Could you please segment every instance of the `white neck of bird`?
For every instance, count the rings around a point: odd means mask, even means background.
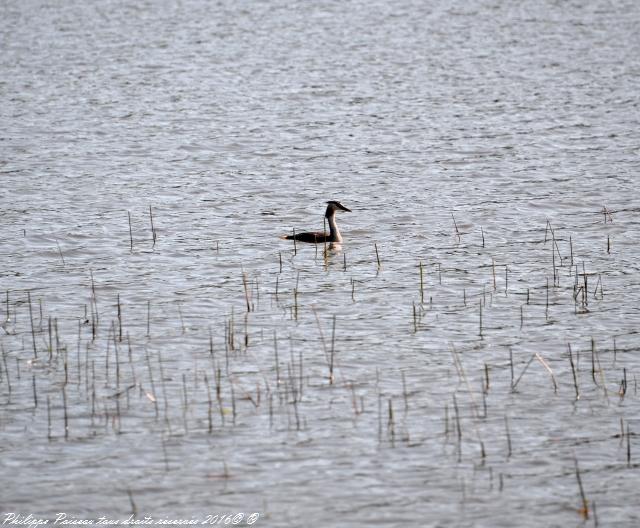
[[[334,212],[328,216],[327,220],[329,224],[330,232],[330,241],[339,243],[342,242],[342,238],[336,222],[335,212]]]

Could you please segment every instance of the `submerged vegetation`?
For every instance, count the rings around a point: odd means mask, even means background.
[[[150,449],[136,449],[146,466],[122,481],[121,511],[145,510],[144,479],[170,477],[188,487],[197,460],[185,459],[181,446],[200,444],[199,456],[212,457],[205,481],[246,483],[250,467],[272,468],[269,452],[276,446],[291,455],[293,468],[308,456],[351,468],[346,478],[355,478],[355,466],[373,464],[396,473],[395,486],[408,486],[399,467],[409,467],[409,481],[420,474],[428,487],[439,486],[453,494],[448,505],[432,506],[439,519],[456,519],[457,503],[491,520],[486,503],[515,500],[524,488],[533,490],[532,504],[522,504],[523,515],[554,504],[585,519],[607,514],[609,490],[601,484],[604,476],[622,482],[637,468],[634,427],[638,369],[636,327],[624,319],[631,313],[628,277],[614,258],[616,245],[607,231],[614,214],[606,208],[588,224],[591,239],[599,234],[602,244],[579,245],[579,237],[549,221],[527,233],[524,240],[494,242],[490,230],[455,221],[441,248],[417,248],[402,253],[370,238],[340,247],[291,245],[282,241],[245,269],[219,241],[207,248],[207,267],[218,267],[225,277],[169,279],[185,289],[152,294],[147,280],[163,281],[163,271],[154,270],[154,261],[169,252],[150,206],[150,233],[136,232],[127,211],[128,235],[118,256],[133,269],[122,278],[103,266],[100,270],[77,265],[64,242],[48,253],[57,276],[77,279],[83,286],[71,296],[46,283],[26,288],[4,276],[0,374],[0,434],[9,442],[24,429],[24,445],[45,453],[55,444],[84,464],[99,459],[113,438],[135,437]],[[259,491],[248,501],[278,524],[283,513],[268,506],[279,499]],[[359,469],[384,488],[378,469]],[[16,500],[23,495],[14,488],[8,498]],[[206,277],[205,266],[192,275]]]

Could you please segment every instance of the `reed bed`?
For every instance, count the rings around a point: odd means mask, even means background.
[[[136,291],[112,288],[106,271],[95,277],[93,269],[72,271],[83,275],[84,289],[62,312],[42,288],[6,288],[1,339],[0,384],[2,432],[21,427],[28,415],[33,427],[26,441],[68,446],[136,435],[160,447],[151,457],[154,473],[171,474],[181,471],[171,445],[206,438],[212,446],[238,440],[260,460],[274,443],[307,443],[338,450],[330,436],[350,434],[385,458],[414,453],[459,474],[463,480],[446,485],[461,492],[461,502],[509,496],[511,485],[540,487],[547,478],[566,490],[577,480],[576,494],[564,493],[553,499],[574,513],[575,521],[607,516],[606,492],[596,477],[611,468],[623,475],[638,468],[634,455],[638,365],[633,331],[589,323],[624,302],[604,290],[612,270],[594,267],[574,246],[576,239],[548,222],[526,256],[540,258],[533,265],[505,259],[481,227],[482,241],[473,241],[452,215],[456,245],[447,256],[404,255],[396,267],[393,248],[385,246],[383,266],[378,245],[350,249],[348,267],[346,254],[325,247],[321,260],[312,247],[283,243],[271,261],[230,272],[223,302],[212,305],[213,288],[198,298],[199,309],[186,296],[143,297]],[[123,500],[131,511],[141,511],[145,501],[135,482],[129,482]],[[149,206],[150,239],[145,242],[157,254],[164,250]],[[524,472],[520,469],[544,459],[554,462],[548,470]],[[142,251],[134,237],[129,211],[130,257]],[[579,332],[555,336],[552,328],[559,322]],[[234,472],[223,459],[222,481],[232,480]],[[596,408],[602,416],[583,421],[585,411]],[[545,431],[546,415],[553,424],[553,433]]]

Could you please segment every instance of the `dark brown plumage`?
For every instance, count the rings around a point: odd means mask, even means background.
[[[337,201],[328,201],[325,216],[329,224],[330,231],[328,234],[325,232],[307,232],[297,233],[290,235],[284,235],[279,238],[289,240],[294,240],[309,243],[338,243],[342,242],[342,238],[336,223],[335,218],[336,211],[344,211],[351,212],[351,210],[347,208]]]

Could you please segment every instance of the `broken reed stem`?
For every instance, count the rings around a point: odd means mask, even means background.
[[[493,282],[493,286],[494,292],[497,288],[496,279],[496,268],[495,261],[492,257],[492,270]]]
[[[2,358],[5,372],[6,376],[7,385],[9,400],[10,401],[11,396],[12,392],[12,388],[10,378],[10,374],[7,366],[6,353],[6,352],[4,348],[0,343],[0,349],[2,352]],[[16,362],[18,365],[18,361],[16,357]]]
[[[63,405],[64,413],[64,421],[65,439],[68,439],[69,433],[68,418],[67,405],[67,401],[66,388],[64,385],[62,388]]]
[[[574,263],[573,250],[572,239],[571,235],[569,238],[570,246],[570,266],[573,267]]]
[[[631,447],[630,438],[631,438],[629,426],[628,421],[627,423],[626,434],[626,438],[627,446],[626,444],[627,450],[627,467],[631,468]]]
[[[568,349],[570,365],[571,365],[573,379],[576,396],[576,400],[580,399],[580,395],[578,385],[576,369],[573,358],[571,346],[569,343],[567,345]]]
[[[508,417],[505,413],[504,419],[507,443],[507,459],[509,459],[512,455],[512,444],[510,431]]]
[[[33,374],[32,377],[32,389],[34,404],[34,408],[37,408],[38,406],[37,391],[35,374]]]
[[[246,273],[243,272],[242,277],[244,289],[246,305],[247,307],[247,312],[251,312],[251,307],[249,291],[248,286]]]
[[[67,266],[66,265],[61,248],[57,239],[56,237],[56,242],[60,257],[62,261],[63,266]]]
[[[548,276],[546,279],[546,295],[545,314],[545,319],[548,319],[549,305],[549,285]]]
[[[128,217],[129,228],[130,240],[130,250],[132,253],[133,249],[133,242],[132,231],[131,220],[131,216],[129,211],[127,211]]]
[[[50,402],[50,398],[48,394],[47,397],[47,437],[48,441],[51,441],[52,437],[51,430],[52,432],[51,413]]]
[[[155,247],[157,236],[153,220],[153,216],[152,209],[151,205],[149,205],[149,212],[150,220],[152,235],[153,246],[151,247]]]
[[[482,226],[481,227],[482,244],[482,248],[485,248],[485,241],[484,232]]]
[[[538,352],[536,352],[535,355],[538,360],[548,372],[550,375],[553,383],[554,389],[554,393],[557,393],[558,387],[553,371]]]
[[[377,246],[377,243],[374,243],[374,246],[376,255],[377,265],[378,269],[380,269],[381,265],[379,254]]]
[[[122,341],[122,310],[120,300],[120,296],[121,295],[117,294],[117,309],[118,331],[118,339],[121,343]],[[114,341],[115,339],[115,334],[114,336]]]
[[[392,398],[389,398],[388,403],[388,428],[391,440],[392,447],[395,447],[395,427],[393,407],[392,402]]]
[[[33,350],[34,354],[34,358],[37,359],[38,355],[37,354],[37,350],[34,325],[33,319],[32,304],[29,290],[27,293],[28,297],[28,302],[30,319],[32,339]],[[7,303],[8,301],[8,291],[7,293]],[[7,315],[8,313],[8,306],[7,308]]]
[[[462,435],[460,419],[458,406],[457,401],[455,394],[453,394],[453,402],[455,414],[455,418],[457,437],[458,461],[462,460],[461,459],[461,449],[462,449],[461,445]]]
[[[574,457],[575,471],[576,476],[580,494],[581,498],[582,506],[579,510],[579,512],[583,519],[585,520],[589,518],[589,507],[588,503],[583,486],[579,468],[577,458]]]
[[[510,371],[510,382],[511,390],[513,390],[514,384],[514,371],[513,356],[513,352],[511,347],[509,347],[509,351]]]
[[[512,392],[516,387],[526,372],[533,360],[536,359],[537,353],[534,353],[529,360],[518,378],[512,386]]]
[[[423,270],[423,266],[422,261],[419,262],[420,282],[420,293],[421,303],[424,303],[424,285]]]

